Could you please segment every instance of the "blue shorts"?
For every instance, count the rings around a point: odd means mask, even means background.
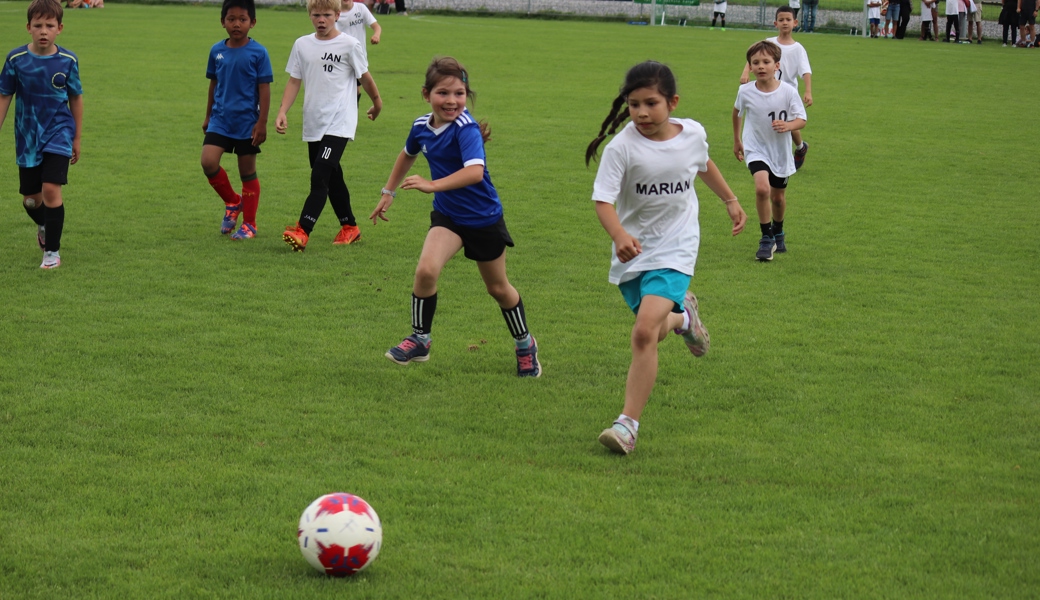
[[[880,23],[880,18],[870,18],[869,21],[870,24],[875,25],[879,25]]]
[[[886,20],[898,21],[900,16],[900,12],[901,4],[892,4],[890,3],[888,7],[887,13]]]
[[[683,302],[691,280],[691,276],[671,269],[660,269],[640,273],[637,277],[618,285],[625,301],[633,312],[638,314],[638,309],[644,296],[650,295],[657,296],[672,300],[675,304],[671,312],[683,313]]]

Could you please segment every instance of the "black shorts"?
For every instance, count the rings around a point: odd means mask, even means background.
[[[44,152],[41,164],[30,168],[19,168],[19,193],[26,197],[38,194],[42,191],[44,183],[60,185],[66,185],[69,166],[71,158],[66,156]]]
[[[308,142],[308,151],[310,166],[313,168],[316,162],[325,162],[330,164],[334,169],[339,167],[340,161],[349,140],[348,138],[326,135],[320,141]]]
[[[769,183],[770,187],[777,189],[785,189],[787,186],[789,178],[780,178],[775,176],[771,171],[766,163],[762,161],[753,161],[747,165],[751,173],[754,174],[761,171],[765,171],[768,173]]]
[[[431,227],[443,227],[453,232],[462,239],[465,257],[471,260],[479,262],[487,262],[495,260],[501,256],[507,247],[514,247],[514,243],[506,227],[503,216],[494,224],[489,226],[476,228],[457,225],[446,215],[434,210],[431,214]]]
[[[1033,25],[1035,25],[1035,17],[1032,10],[1027,11],[1024,7],[1023,12],[1019,14],[1019,25],[1022,27]]]
[[[220,147],[226,152],[232,152],[237,155],[255,155],[261,153],[260,147],[252,145],[251,139],[234,139],[215,132],[206,132],[204,140],[204,145],[210,145]]]

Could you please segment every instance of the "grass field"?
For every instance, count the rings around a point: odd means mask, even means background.
[[[510,278],[523,295],[546,374],[539,380],[516,380],[509,333],[471,263],[458,256],[443,273],[431,362],[401,368],[381,355],[408,332],[410,282],[428,220],[430,197],[401,193],[386,224],[363,224],[360,244],[334,248],[335,218],[327,208],[305,254],[292,254],[278,236],[299,215],[309,179],[297,101],[286,137],[272,131],[291,41],[310,30],[303,12],[261,10],[254,37],[269,49],[276,74],[270,136],[259,159],[262,192],[258,239],[235,244],[217,233],[223,208],[199,169],[207,49],[222,36],[217,7],[116,5],[68,14],[60,42],[80,56],[86,112],[81,161],[70,171],[61,269],[42,272],[33,229],[17,194],[12,111],[0,135],[0,224],[0,573],[0,598],[1035,598],[1040,596],[1040,390],[1035,148],[1036,56],[1031,52],[818,35],[803,40],[813,61],[815,98],[805,135],[813,150],[788,189],[788,254],[757,264],[752,178],[732,156],[730,115],[745,50],[761,33],[594,23],[439,17],[384,18],[384,43],[369,50],[373,73],[387,104],[377,122],[362,122],[343,160],[358,216],[368,216],[413,119],[427,110],[418,89],[433,54],[453,54],[469,67],[478,98],[470,110],[493,124],[487,159],[517,245],[509,254]],[[676,338],[662,343],[660,377],[642,422],[639,449],[627,458],[609,455],[595,437],[620,411],[632,318],[607,276],[610,246],[589,202],[593,173],[581,161],[629,65],[651,57],[671,64],[680,82],[679,114],[704,123],[715,160],[753,219],[748,232],[732,239],[723,207],[700,186],[703,241],[693,285],[714,345],[706,357],[695,361]],[[342,489],[370,500],[384,521],[384,546],[377,563],[352,581],[329,580],[310,569],[296,549],[295,522],[312,499]],[[24,3],[0,3],[0,35],[8,48],[26,42]]]

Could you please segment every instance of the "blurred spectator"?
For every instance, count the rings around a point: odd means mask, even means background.
[[[815,22],[818,5],[819,0],[803,0],[803,10],[801,22],[802,31],[808,33],[813,33],[815,28]]]
[[[896,39],[904,39],[907,27],[911,18],[912,10],[912,0],[900,0],[900,14],[896,34]]]
[[[921,0],[921,33],[919,39],[923,41],[931,40],[938,41],[937,9],[936,11],[937,0]],[[932,34],[934,27],[934,37]]]
[[[1013,47],[1017,43],[1018,25],[1017,0],[1003,0],[1002,9],[997,22],[1002,26],[1002,38],[1004,47],[1008,46],[1010,32],[1010,43]]]

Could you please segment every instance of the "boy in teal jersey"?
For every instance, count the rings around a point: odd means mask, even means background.
[[[19,167],[20,192],[24,198],[24,207],[38,227],[38,244],[44,252],[41,268],[52,269],[61,265],[59,252],[64,220],[62,186],[66,184],[69,165],[79,161],[83,111],[82,92],[77,57],[72,52],[56,45],[55,40],[62,31],[63,8],[57,0],[32,0],[27,11],[27,30],[31,36],[31,43],[14,49],[8,55],[0,73],[0,130],[3,125],[13,97],[17,96],[15,115],[16,160]]]

